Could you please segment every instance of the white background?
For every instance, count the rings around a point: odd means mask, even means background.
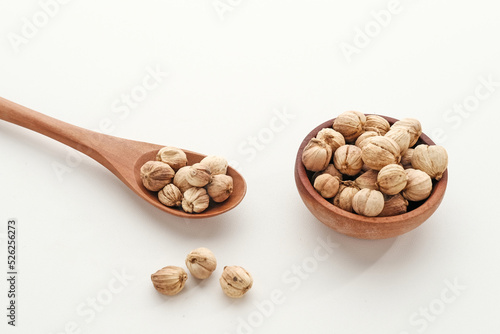
[[[258,1],[252,0],[188,1],[76,1],[49,7],[53,14],[46,22],[39,1],[2,0],[0,14],[0,96],[73,124],[94,130],[107,121],[109,127],[101,128],[112,135],[225,156],[240,169],[248,183],[248,194],[237,208],[221,216],[205,220],[185,220],[170,216],[141,200],[98,163],[46,137],[0,121],[0,174],[1,268],[6,264],[5,224],[12,216],[19,220],[19,269],[18,328],[6,326],[7,285],[3,277],[0,285],[1,333],[422,333],[492,333],[500,330],[500,269],[497,158],[496,138],[500,120],[500,9],[496,1],[401,0],[394,8],[389,1]],[[297,146],[312,128],[346,110],[420,119],[426,134],[449,150],[449,183],[445,199],[436,213],[418,229],[397,238],[374,241],[359,240],[341,235],[319,223],[301,202],[292,177]],[[184,258],[193,247],[208,246],[217,256],[219,266],[212,277],[202,282],[189,278],[184,291],[174,297],[164,297],[153,289],[149,275],[166,265],[184,266]],[[254,288],[240,301],[223,296],[218,280],[224,265],[241,265],[254,275]],[[122,95],[138,90],[150,70],[160,70],[160,83],[130,110],[120,109]],[[380,25],[374,17],[390,6],[394,13]],[[334,243],[328,254],[317,248],[324,242]],[[26,31],[27,20],[41,26],[35,31]],[[286,121],[276,122],[276,114],[287,115]],[[65,166],[63,174],[55,172],[54,166]],[[278,303],[270,301],[273,294],[281,294]],[[368,29],[371,37],[364,38],[359,31]],[[357,51],[349,56],[341,50],[348,48]],[[88,304],[96,298],[98,312]],[[250,139],[256,136],[258,151]],[[115,279],[121,272],[123,283]]]

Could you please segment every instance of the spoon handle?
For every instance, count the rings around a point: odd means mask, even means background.
[[[95,136],[102,135],[85,129],[72,125],[30,109],[0,97],[0,119],[24,127],[49,137],[67,145],[84,153],[90,153],[91,149],[89,143],[81,139],[91,136]]]
[[[0,119],[29,129],[49,137],[73,148],[83,153],[92,158],[116,174],[117,161],[124,162],[123,157],[128,155],[131,157],[141,153],[144,147],[148,144],[115,137],[82,128],[59,120],[35,111],[0,97]]]

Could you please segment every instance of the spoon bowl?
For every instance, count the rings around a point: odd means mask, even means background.
[[[0,119],[26,128],[47,136],[79,151],[94,159],[108,169],[141,198],[156,207],[166,212],[179,217],[194,219],[213,217],[231,210],[241,202],[246,193],[246,183],[243,177],[233,167],[228,167],[227,174],[233,178],[233,192],[229,198],[222,203],[211,202],[209,207],[201,213],[187,213],[177,208],[168,207],[159,202],[156,192],[151,192],[144,187],[140,175],[140,169],[145,162],[155,160],[156,154],[162,147],[167,146],[131,140],[107,135],[82,128],[64,122],[9,101],[0,97]],[[189,165],[200,162],[206,155],[186,150],[182,150],[186,153]]]
[[[227,174],[233,178],[233,192],[227,200],[221,203],[218,203],[211,201],[208,209],[201,213],[187,213],[179,209],[168,207],[159,202],[156,192],[148,191],[143,185],[140,176],[140,170],[143,164],[156,158],[156,153],[164,146],[158,146],[158,147],[148,151],[143,154],[137,159],[133,169],[135,175],[136,185],[141,193],[141,195],[146,201],[162,210],[183,218],[206,218],[218,215],[230,210],[239,204],[245,195],[246,191],[246,183],[243,177],[232,167],[228,167]],[[199,153],[183,150],[186,154],[188,161],[188,166],[199,162],[206,156]]]

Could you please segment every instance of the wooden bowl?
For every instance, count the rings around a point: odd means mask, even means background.
[[[363,239],[380,239],[389,238],[401,235],[414,229],[420,225],[430,217],[436,210],[440,204],[444,196],[447,184],[448,174],[447,169],[440,181],[433,181],[433,189],[431,195],[424,201],[411,203],[407,213],[395,216],[385,217],[366,217],[340,209],[327,200],[320,196],[314,188],[311,182],[311,178],[314,173],[306,170],[301,159],[303,150],[311,138],[315,137],[318,132],[323,128],[332,127],[334,118],[318,126],[307,135],[301,144],[296,157],[295,170],[295,180],[298,191],[304,203],[309,210],[316,218],[329,227],[340,233],[353,237]],[[434,145],[434,142],[426,135],[422,133],[417,144]],[[382,116],[392,124],[398,120],[393,118]]]

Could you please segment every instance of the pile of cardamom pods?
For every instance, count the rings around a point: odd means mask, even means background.
[[[233,180],[231,176],[227,175],[228,162],[225,158],[217,156],[207,156],[198,163],[188,166],[188,161],[185,152],[178,148],[172,147],[164,147],[157,152],[156,160],[147,162],[140,168],[140,177],[145,188],[149,190],[157,193],[158,198],[161,203],[169,207],[177,207],[181,208],[188,213],[200,213],[208,208],[211,200],[217,203],[223,202],[233,193]]]
[[[315,137],[310,140],[303,150],[302,161],[308,171],[315,172],[310,180],[317,192],[336,206],[344,210],[366,216],[375,217],[391,216],[406,213],[410,202],[420,202],[428,198],[432,192],[434,181],[439,181],[447,168],[448,162],[447,152],[442,146],[421,144],[418,139],[422,133],[422,125],[417,119],[407,118],[397,121],[392,125],[384,118],[378,115],[368,115],[355,111],[348,111],[339,115],[333,122],[332,127],[320,130]]]

